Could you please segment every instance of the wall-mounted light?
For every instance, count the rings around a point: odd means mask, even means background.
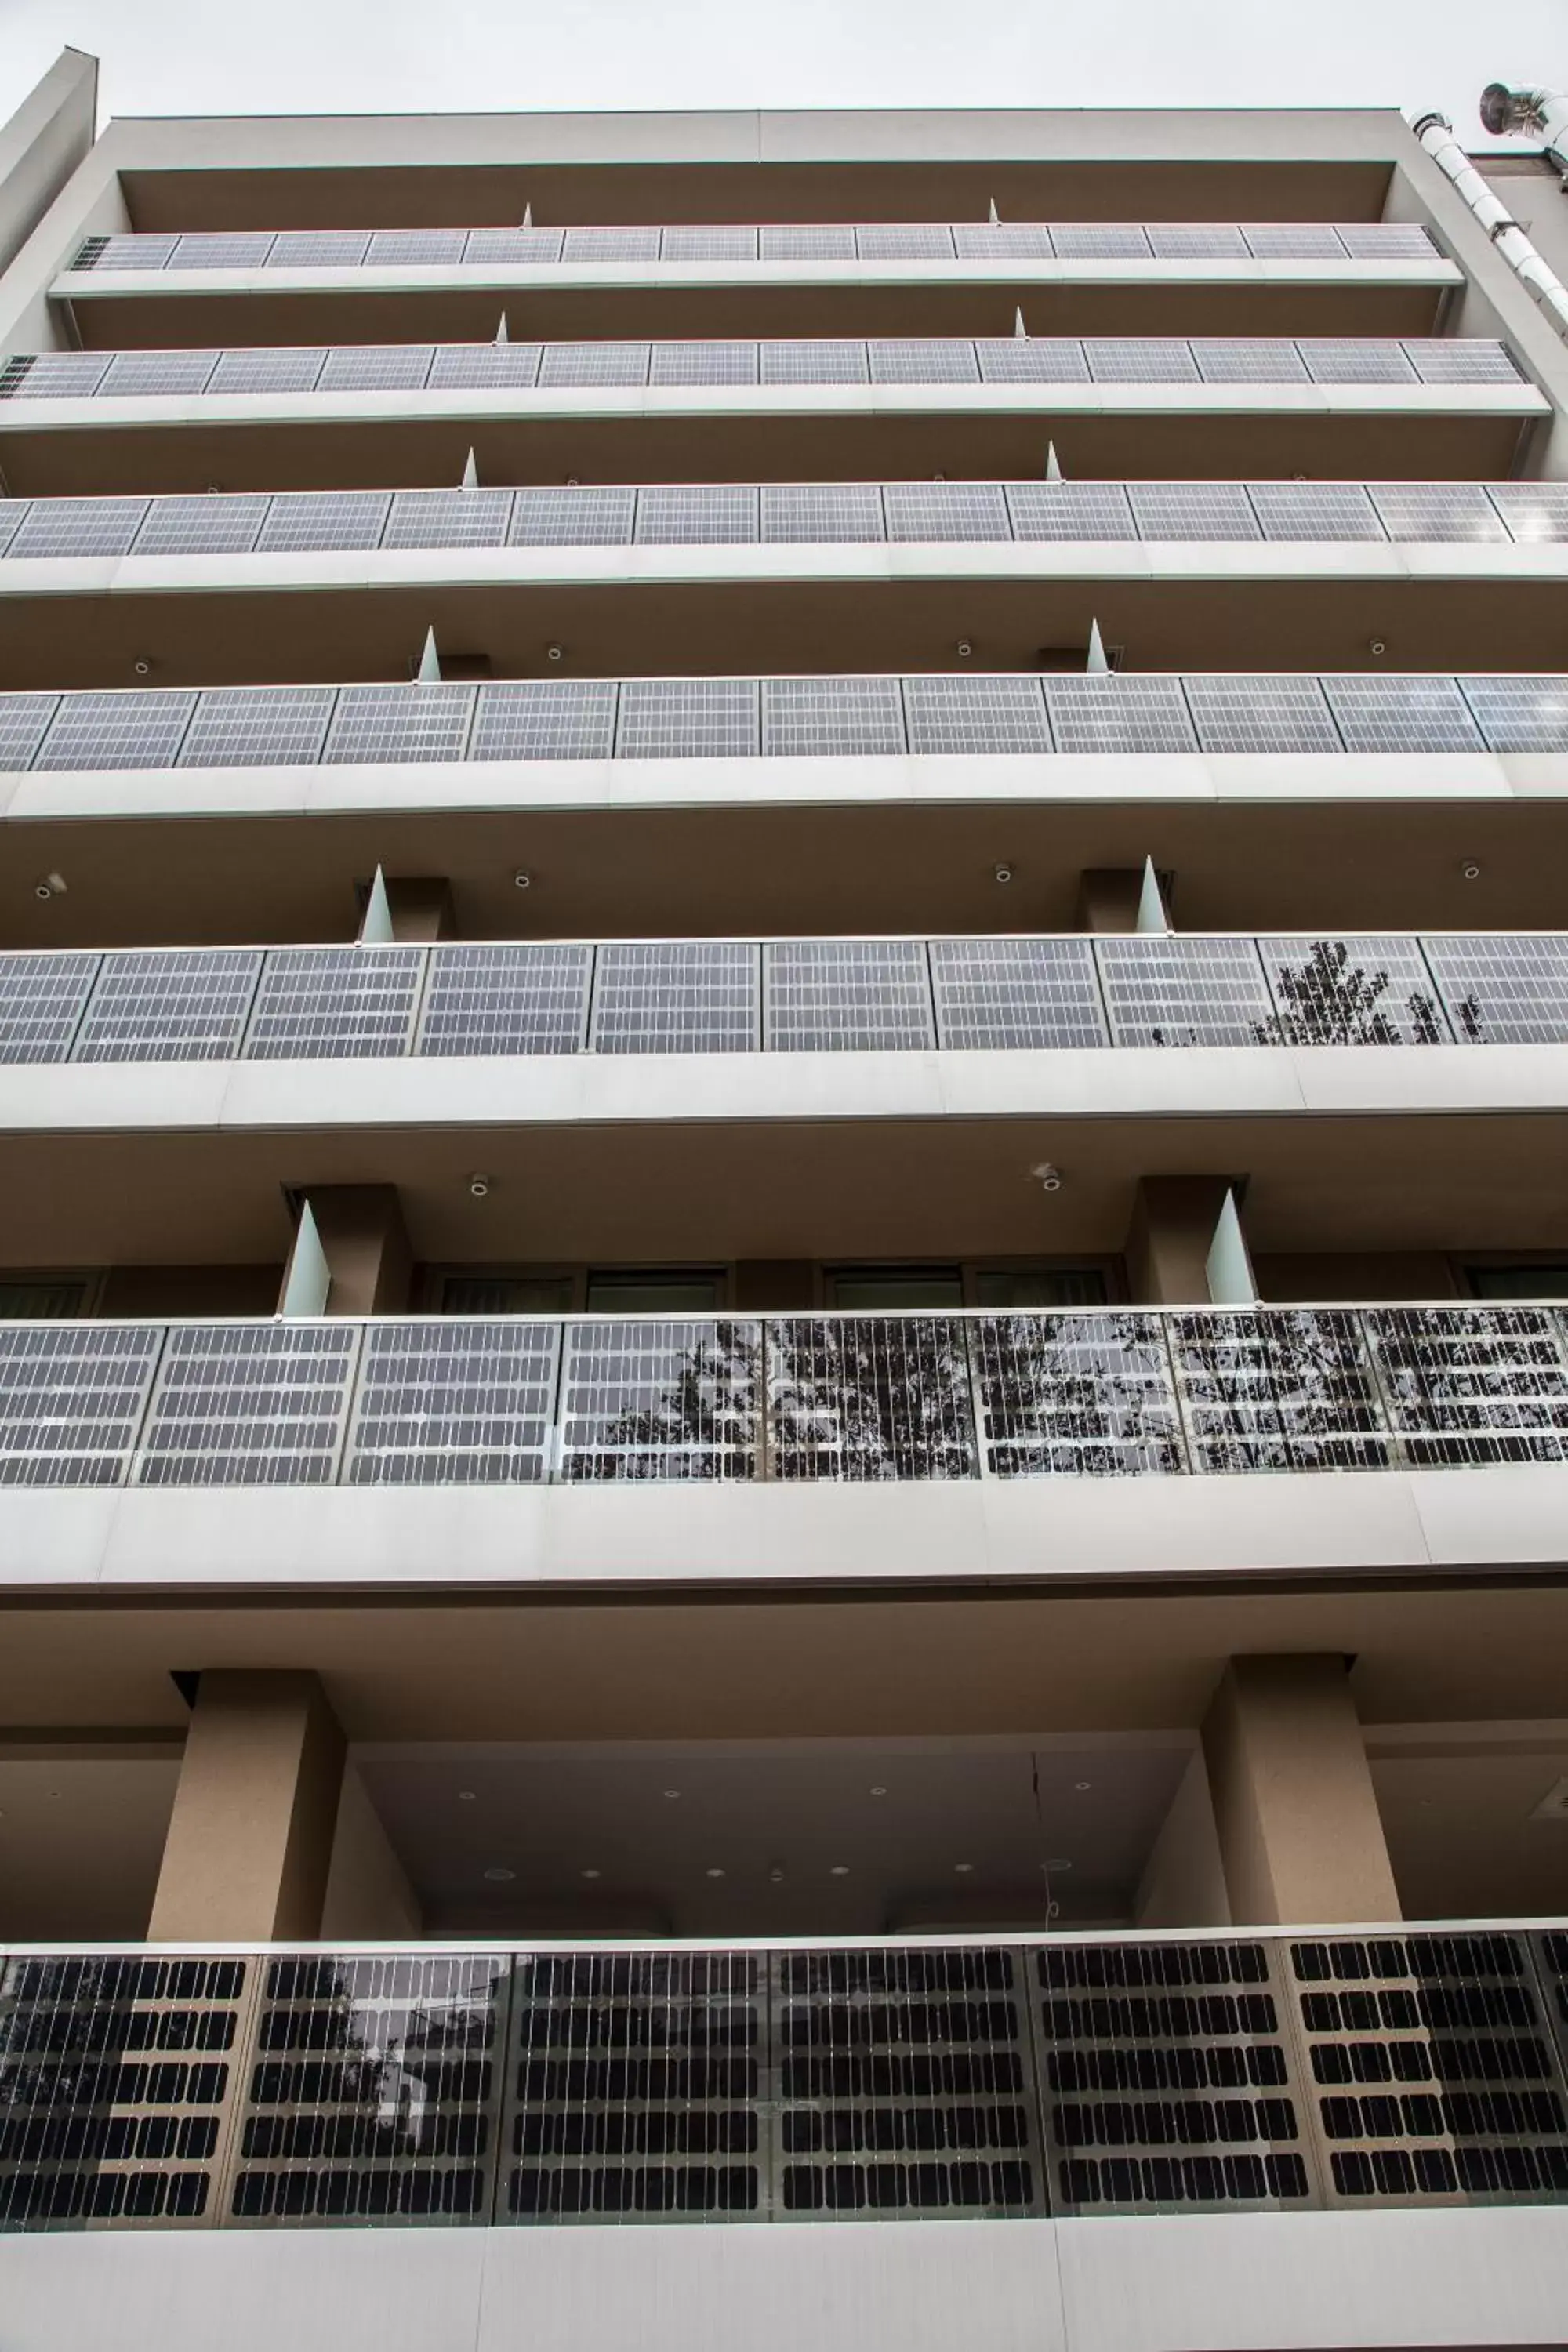
[[[1028,1172],[1037,1181],[1044,1192],[1056,1192],[1061,1189],[1063,1180],[1059,1169],[1053,1163],[1047,1161],[1032,1167]]]

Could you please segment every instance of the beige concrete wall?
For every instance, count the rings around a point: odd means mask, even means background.
[[[313,1185],[307,1194],[331,1279],[325,1311],[330,1315],[360,1316],[404,1312],[408,1307],[413,1278],[413,1256],[395,1185]],[[289,1268],[285,1267],[282,1288],[287,1291]]]
[[[1134,1302],[1155,1305],[1207,1304],[1211,1298],[1206,1264],[1231,1180],[1226,1176],[1147,1176],[1139,1182],[1124,1248],[1130,1293]]]
[[[456,935],[456,922],[450,884],[443,877],[386,877],[384,885],[395,938],[399,943],[431,944]]]
[[[1232,1914],[1205,1759],[1200,1749],[1193,1754],[1152,1849],[1134,1901],[1133,1919],[1138,1929],[1189,1927],[1219,1928],[1231,1925]]]
[[[68,47],[0,131],[0,270],[7,267],[91,148],[95,130],[98,60]]]
[[[357,1769],[351,1764],[345,1769],[321,1915],[321,1934],[324,1940],[388,1940],[420,1937],[426,1932],[423,1908],[393,1847]]]

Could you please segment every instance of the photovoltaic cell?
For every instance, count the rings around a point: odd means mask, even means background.
[[[257,541],[258,552],[351,551],[373,549],[380,544],[391,504],[391,493],[375,491],[276,493]]]
[[[200,695],[195,715],[182,744],[177,764],[184,769],[314,764],[320,761],[338,688],[208,688]]]
[[[371,237],[365,258],[366,266],[437,266],[460,263],[464,259],[467,233],[460,229],[377,230]]]
[[[1363,487],[1344,483],[1258,482],[1247,484],[1248,494],[1267,541],[1329,543],[1336,541],[1383,541],[1385,534]]]
[[[1126,487],[1140,539],[1150,541],[1202,541],[1232,542],[1258,540],[1261,534],[1245,489],[1239,483],[1177,481],[1133,481]]]
[[[982,379],[988,383],[1048,383],[1088,382],[1089,374],[1082,343],[1075,339],[1053,338],[1014,338],[978,341],[975,346]]]
[[[19,693],[0,695],[0,773],[23,772],[30,765],[60,698],[52,693]]]
[[[381,545],[386,549],[504,547],[511,515],[512,493],[506,489],[475,488],[399,492],[394,495],[390,516]]]
[[[881,1317],[777,1318],[765,1324],[772,1475],[785,1481],[973,1478],[978,1469],[963,1321],[957,1318],[905,1314]]]
[[[1091,949],[1087,939],[1003,937],[934,940],[929,944],[939,1039],[947,1050],[1099,1048],[1109,1042]]]
[[[360,1333],[353,1322],[315,1323],[301,1318],[258,1325],[176,1325],[169,1329],[142,1442],[135,1457],[134,1482],[146,1486],[319,1486],[334,1482]]]
[[[164,1334],[158,1326],[33,1322],[0,1322],[0,1486],[50,1487],[116,1486],[124,1481]]]
[[[1319,938],[1266,938],[1258,942],[1275,1003],[1279,1041],[1292,1045],[1424,1045],[1448,1042],[1449,1030],[1417,942],[1408,938],[1369,935],[1342,935]]]
[[[1568,752],[1568,675],[1516,676],[1463,676],[1458,682],[1489,749],[1500,753]]]
[[[764,261],[854,260],[856,257],[855,231],[851,225],[763,225],[760,231],[760,257]]]
[[[593,950],[583,943],[518,942],[489,945],[447,945],[432,950],[418,1045],[422,1056],[556,1055],[578,1052],[585,1046]]]
[[[719,261],[754,261],[758,257],[758,230],[753,226],[714,225],[664,227],[660,242],[660,260],[667,262]]]
[[[955,340],[903,339],[871,341],[868,346],[871,382],[885,383],[931,383],[978,381],[978,369],[973,343]]]
[[[1051,677],[1043,682],[1056,746],[1061,753],[1118,754],[1192,752],[1198,748],[1179,684],[1173,677],[1122,675]]]
[[[561,1475],[568,1482],[606,1482],[745,1480],[756,1475],[760,1377],[758,1324],[732,1319],[697,1321],[608,1318],[568,1324],[561,1388]]]
[[[1114,1043],[1124,1047],[1238,1046],[1267,1043],[1270,1037],[1272,1008],[1252,940],[1106,935],[1095,943]]]
[[[752,679],[666,677],[626,681],[621,688],[616,754],[619,758],[749,757],[756,754],[759,745],[759,685]]]
[[[172,270],[231,270],[263,267],[275,239],[273,231],[254,232],[186,233],[180,236],[164,267]]]
[[[175,234],[125,234],[87,239],[71,264],[72,268],[90,268],[101,271],[153,271],[165,268],[179,240]]]
[[[653,385],[752,385],[758,381],[758,347],[754,342],[713,341],[659,343],[653,345],[649,380]]]
[[[3,555],[19,530],[32,502],[25,499],[12,500],[0,499],[0,555]]]
[[[1532,481],[1489,486],[1488,494],[1500,513],[1511,538],[1520,544],[1568,540],[1568,483]]]
[[[1022,541],[1126,541],[1138,536],[1125,488],[1117,483],[1041,481],[1007,484],[1005,494],[1015,538]]]
[[[315,389],[327,355],[324,348],[255,348],[223,352],[206,386],[206,395],[304,393]]]
[[[1509,534],[1483,488],[1469,483],[1397,483],[1368,484],[1368,491],[1392,541],[1506,541]]]
[[[1212,1474],[1383,1467],[1388,1460],[1388,1440],[1364,1342],[1354,1316],[1301,1309],[1255,1308],[1245,1312],[1178,1315],[1167,1325],[1194,1471]]]
[[[434,357],[434,346],[392,344],[354,347],[343,346],[330,348],[316,388],[321,392],[424,389]]]
[[[864,342],[824,339],[765,341],[759,346],[761,380],[763,384],[823,384],[868,382],[867,348]]]
[[[1382,676],[1362,673],[1325,676],[1321,681],[1348,751],[1362,753],[1479,752],[1484,748],[1481,736],[1453,678],[1437,676]]]
[[[1134,1311],[1103,1313],[989,1315],[971,1319],[969,1333],[986,1469],[994,1476],[1169,1475],[1183,1469],[1179,1420],[1160,1318]]]
[[[126,691],[80,693],[65,696],[34,762],[35,770],[58,772],[167,768],[172,765],[196,699],[195,692],[177,689],[134,689]]]
[[[760,1035],[758,950],[748,942],[705,940],[611,942],[597,951],[590,1048],[603,1054],[723,1053],[756,1051]]]
[[[761,490],[761,536],[763,543],[857,543],[883,541],[886,535],[880,488],[876,484],[831,483],[824,484],[764,484]]]
[[[1005,541],[1012,535],[1002,488],[995,483],[952,480],[944,482],[904,482],[885,484],[883,493],[889,537],[891,541],[913,542]]]
[[[1523,380],[1506,346],[1498,341],[1476,338],[1406,340],[1403,348],[1421,382],[1433,384],[1488,383],[1518,386]]]
[[[710,545],[755,542],[758,536],[758,491],[754,487],[731,484],[648,486],[638,490],[635,534],[637,543]]]
[[[942,676],[925,675],[905,677],[903,684],[911,751],[924,755],[1044,755],[1052,748],[1037,678],[1030,677]]]
[[[23,398],[87,398],[96,394],[111,362],[106,353],[49,352],[38,354],[19,354],[0,361],[0,399]]]
[[[648,343],[599,342],[546,345],[538,379],[541,388],[640,387],[647,382],[650,353]]]
[[[98,390],[105,397],[169,396],[200,394],[205,388],[221,354],[216,349],[202,350],[140,351],[121,352],[113,359]]]
[[[1379,222],[1339,224],[1338,235],[1351,257],[1381,260],[1404,258],[1428,261],[1440,257],[1426,230],[1414,224]]]
[[[322,756],[322,764],[447,762],[462,759],[474,702],[475,688],[459,684],[411,684],[347,687],[340,689],[336,709]]]
[[[1428,965],[1440,989],[1456,1036],[1463,1044],[1559,1044],[1568,1039],[1568,937],[1561,934],[1433,934],[1422,941]]]
[[[1183,683],[1202,750],[1211,753],[1338,753],[1342,747],[1315,678],[1298,674],[1187,674]]]
[[[952,229],[945,225],[870,224],[858,226],[855,233],[858,257],[871,261],[953,259],[954,248]]]
[[[929,1048],[935,1045],[926,948],[920,940],[829,940],[774,941],[764,948],[765,1043],[772,1051],[882,1051]]]
[[[253,548],[270,503],[266,495],[205,495],[155,498],[132,550],[137,557],[166,557],[195,553],[247,552]]]
[[[1213,223],[1160,223],[1147,224],[1146,236],[1155,257],[1176,259],[1247,258],[1247,246],[1237,226]]]
[[[36,500],[5,553],[11,559],[113,556],[127,554],[146,513],[149,501],[139,498],[67,498]]]
[[[837,675],[820,677],[791,677],[763,681],[763,750],[773,756],[901,755],[905,748],[903,717],[898,679],[881,677]]]
[[[270,268],[352,268],[363,265],[370,241],[368,231],[306,230],[279,233],[265,265]]]
[[[608,759],[612,757],[617,687],[613,680],[529,680],[481,686],[468,757],[474,761]]]
[[[508,543],[515,546],[627,545],[632,540],[637,491],[630,487],[521,488],[515,495]]]
[[[1098,382],[1125,383],[1141,382],[1163,383],[1197,380],[1197,372],[1188,342],[1173,339],[1085,339],[1084,349],[1092,379]]]
[[[1320,383],[1411,383],[1418,380],[1401,345],[1394,340],[1298,338],[1297,348],[1313,381]]]
[[[1401,1454],[1405,1462],[1416,1467],[1568,1459],[1568,1375],[1554,1317],[1538,1307],[1439,1307],[1368,1308],[1363,1317]]]
[[[560,1326],[543,1318],[473,1319],[444,1318],[416,1321],[377,1321],[367,1331],[345,1459],[344,1483],[350,1486],[497,1486],[541,1483],[547,1474],[561,1339]]]
[[[1241,224],[1241,233],[1250,253],[1258,259],[1292,261],[1321,260],[1340,261],[1347,255],[1333,226],[1313,223]]]
[[[540,344],[490,343],[437,346],[426,386],[431,390],[493,390],[532,389],[538,378],[542,349]]]
[[[0,1066],[61,1062],[66,1058],[100,961],[95,953],[41,953],[14,952],[0,955]]]
[[[463,258],[467,266],[510,266],[559,263],[563,254],[563,230],[535,227],[497,227],[468,231]]]
[[[1194,340],[1190,347],[1200,375],[1206,382],[1274,384],[1307,381],[1307,371],[1293,343],[1284,339],[1237,338]]]
[[[426,958],[421,948],[385,945],[271,950],[267,955],[244,1049],[246,1059],[386,1058],[407,1054]]]
[[[563,259],[566,263],[634,263],[657,261],[659,254],[659,229],[656,226],[594,226],[569,228],[565,233]]]
[[[1054,257],[1049,230],[1041,223],[957,223],[952,228],[957,258],[978,261],[1043,260]]]
[[[263,960],[259,949],[201,949],[108,954],[104,961],[71,1056],[77,1062],[226,1061],[236,1055]]]
[[[1149,259],[1152,252],[1143,227],[1137,224],[1052,222],[1048,226],[1054,251],[1058,258],[1073,260]]]

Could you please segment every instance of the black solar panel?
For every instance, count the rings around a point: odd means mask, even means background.
[[[763,751],[773,756],[868,756],[901,754],[905,748],[903,714],[897,678],[837,675],[828,677],[773,678],[763,681]]]
[[[1461,677],[1458,683],[1489,750],[1501,753],[1553,753],[1568,751],[1568,675]]]
[[[828,940],[775,941],[764,948],[765,1043],[774,1051],[878,1051],[926,1048],[935,1045],[926,947],[920,940]]]
[[[629,487],[520,488],[515,496],[508,543],[514,545],[626,545],[632,539],[637,492]]]
[[[1397,483],[1369,484],[1369,493],[1392,541],[1506,541],[1510,535],[1486,491],[1479,485],[1464,483]]]
[[[764,384],[823,384],[843,383],[866,383],[869,374],[866,343],[862,341],[816,340],[764,341],[759,347],[761,382]]]
[[[24,772],[29,767],[58,704],[59,697],[50,693],[0,694],[0,773]]]
[[[1358,673],[1325,676],[1321,681],[1347,750],[1358,753],[1412,753],[1479,751],[1484,749],[1480,734],[1453,678],[1437,676],[1384,676]]]
[[[99,389],[103,397],[180,396],[200,394],[206,387],[221,354],[216,349],[198,350],[138,351],[121,352],[112,360]]]
[[[134,543],[133,553],[139,557],[172,557],[195,553],[248,552],[252,550],[268,512],[269,501],[265,494],[237,496],[206,495],[155,498]]]
[[[329,349],[316,388],[321,392],[361,392],[417,390],[425,387],[435,353],[431,345],[381,345],[358,347],[339,346]]]
[[[16,354],[0,361],[0,399],[28,398],[89,398],[97,392],[111,362],[106,353],[47,352],[37,354]]]
[[[1292,1045],[1423,1045],[1447,1042],[1450,1034],[1418,944],[1411,939],[1388,936],[1342,935],[1316,938],[1267,938],[1258,942],[1275,1004],[1279,1039]]]
[[[368,1328],[345,1456],[344,1483],[350,1486],[494,1486],[540,1483],[548,1473],[561,1339],[560,1326],[542,1318],[474,1319],[445,1318],[420,1321],[379,1321]]]
[[[1316,679],[1298,674],[1187,674],[1184,680],[1187,701],[1203,751],[1213,753],[1338,753],[1342,747]]]
[[[206,385],[206,394],[265,394],[310,392],[317,386],[327,355],[325,347],[233,350],[223,352]]]
[[[1138,535],[1125,488],[1111,482],[1043,481],[1007,484],[1005,494],[1015,537],[1020,541],[1121,541],[1134,540]]]
[[[612,757],[617,687],[613,680],[528,680],[481,687],[468,756],[474,761],[607,759]]]
[[[13,953],[0,954],[0,1066],[60,1062],[66,1059],[100,965],[100,958],[94,953]]]
[[[585,1047],[593,950],[585,944],[522,942],[489,945],[447,945],[432,950],[417,1050],[426,1056],[562,1055],[574,1053]]]
[[[886,535],[880,487],[874,484],[764,484],[761,489],[761,538],[766,543],[823,542],[842,544],[882,541]]]
[[[977,381],[979,373],[973,343],[950,340],[906,339],[873,341],[867,347],[872,383],[921,384]]]
[[[1007,756],[1047,754],[1052,747],[1037,678],[1028,677],[941,676],[907,677],[903,682],[910,751],[926,755],[943,754]]]
[[[1270,1042],[1272,1009],[1255,943],[1252,940],[1104,935],[1095,944],[1114,1043],[1124,1047],[1239,1046]]]
[[[1139,536],[1148,541],[1207,541],[1228,542],[1255,541],[1261,535],[1244,488],[1237,482],[1134,481],[1126,486]]]
[[[658,940],[606,944],[598,949],[591,1029],[591,1049],[603,1054],[717,1053],[756,1050],[759,1040],[759,950],[751,943],[707,940]]]
[[[1089,371],[1082,343],[1074,338],[1014,338],[982,339],[974,346],[983,380],[988,383],[1055,383],[1089,381]]]
[[[428,390],[503,390],[532,388],[537,381],[543,347],[538,343],[492,343],[441,345],[436,351],[426,384]]]
[[[747,485],[716,484],[643,487],[637,493],[635,537],[638,543],[710,545],[754,542],[758,536],[759,493],[755,488]]]
[[[1167,1325],[1194,1471],[1218,1475],[1266,1471],[1378,1468],[1388,1462],[1388,1440],[1365,1346],[1354,1316],[1300,1309],[1255,1308],[1243,1313],[1209,1313],[1173,1317]]]
[[[1422,941],[1428,966],[1441,992],[1455,1035],[1462,1044],[1555,1044],[1568,1041],[1568,937],[1561,934],[1433,934]]]
[[[148,500],[138,498],[58,498],[34,501],[5,552],[8,559],[118,556],[128,553],[147,512]]]
[[[475,699],[475,688],[461,684],[413,684],[345,687],[341,689],[322,756],[322,764],[447,762],[462,759]]]
[[[384,1058],[407,1054],[424,973],[425,955],[421,948],[385,945],[271,950],[267,955],[244,1047],[246,1059]]]
[[[374,491],[340,491],[275,494],[257,542],[257,552],[356,551],[376,548],[380,544],[391,505],[391,493]]]
[[[157,1325],[61,1324],[0,1321],[0,1486],[44,1487],[109,1486],[124,1482],[164,1334]]]
[[[320,761],[338,689],[332,687],[211,688],[203,692],[181,747],[177,764],[183,768],[309,765]]]
[[[992,1476],[1171,1475],[1183,1469],[1180,1423],[1160,1318],[1135,1311],[1107,1313],[986,1315],[971,1318],[968,1328],[985,1467]]]
[[[147,689],[77,693],[65,696],[33,764],[37,770],[53,772],[156,769],[172,766],[196,700],[194,690]]]
[[[176,1325],[169,1330],[134,1474],[136,1483],[147,1486],[318,1486],[334,1482],[360,1338],[359,1325],[345,1319],[325,1324],[286,1319],[263,1325]]]
[[[1118,754],[1191,752],[1198,748],[1178,681],[1168,677],[1110,675],[1050,677],[1045,680],[1045,692],[1057,749],[1063,753]]]
[[[943,482],[899,482],[884,485],[883,495],[889,541],[908,542],[973,542],[1011,539],[1011,530],[1002,488],[997,483],[954,480]]]
[[[468,488],[398,492],[393,499],[390,517],[381,544],[385,549],[500,547],[506,544],[513,496],[509,489]]]
[[[1253,482],[1247,488],[1266,541],[1321,542],[1353,541],[1382,542],[1386,535],[1364,488],[1346,483]]]
[[[621,688],[616,755],[620,758],[753,757],[759,750],[759,683],[753,679],[668,677],[626,681]]]
[[[758,346],[752,341],[695,341],[658,343],[652,347],[649,380],[651,385],[752,385],[758,381]]]
[[[940,1042],[944,1048],[968,1050],[1086,1048],[1105,1045],[1109,1040],[1091,948],[1087,939],[1002,937],[932,940],[930,951]]]
[[[237,1055],[262,963],[261,950],[249,949],[199,949],[114,953],[106,955],[71,1056],[77,1062],[226,1061]]]

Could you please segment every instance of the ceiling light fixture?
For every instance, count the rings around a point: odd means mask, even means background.
[[[486,1881],[498,1884],[513,1882],[517,1874],[511,1869],[502,1866],[491,1866],[483,1871],[483,1876]]]
[[[458,1795],[460,1801],[471,1802],[476,1801],[476,1791],[470,1789],[458,1790]]]
[[[681,1792],[678,1788],[667,1788],[661,1792],[666,1801],[676,1801],[679,1799]]]
[[[471,1197],[477,1200],[482,1200],[488,1197],[490,1190],[490,1178],[482,1172],[476,1171],[469,1176],[468,1188]]]
[[[829,1874],[838,1878],[847,1877],[849,1874],[848,1865],[839,1864],[831,1865]]]
[[[1461,866],[1462,877],[1468,882],[1479,878],[1482,870],[1480,865],[1473,860],[1467,860]]]
[[[1003,862],[997,864],[994,869],[994,879],[999,885],[1005,886],[1010,884],[1013,878],[1013,866],[1008,863]]]
[[[879,1784],[871,1786],[869,1791],[870,1797],[878,1799],[884,1798],[888,1792],[886,1787]]]
[[[521,891],[531,887],[532,877],[527,870],[520,869],[513,876],[514,887]]]
[[[599,1880],[603,1874],[598,1868],[587,1867],[582,1870],[580,1874],[584,1880],[593,1881]]]
[[[973,1873],[974,1865],[968,1862],[958,1862],[953,1866],[956,1874],[969,1874]]]
[[[1080,1792],[1089,1790],[1092,1785],[1089,1780],[1079,1780],[1074,1783],[1075,1790]]]
[[[1054,1192],[1061,1190],[1062,1181],[1061,1172],[1055,1164],[1047,1161],[1037,1164],[1028,1171],[1029,1175],[1037,1180],[1044,1192]]]
[[[709,1878],[712,1880],[722,1879],[725,1875],[725,1872],[722,1866],[712,1866],[708,1868],[705,1874]]]

